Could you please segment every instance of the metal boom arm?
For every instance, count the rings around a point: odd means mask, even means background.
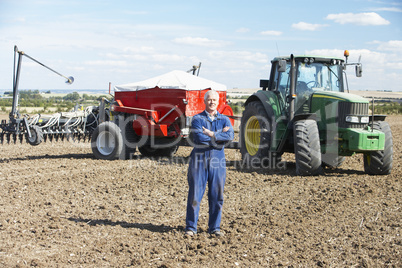
[[[17,46],[14,46],[14,59],[13,90],[13,98],[12,109],[9,115],[11,120],[15,119],[15,118],[19,117],[17,110],[19,94],[18,89],[20,74],[22,60],[22,56],[25,56],[42,66],[59,75],[67,79],[66,83],[71,84],[74,82],[74,78],[72,76],[68,77],[65,76],[61,74],[47,66],[21,51],[19,51]],[[15,66],[16,62],[15,60],[16,56],[16,53],[18,53],[18,60],[17,67]]]

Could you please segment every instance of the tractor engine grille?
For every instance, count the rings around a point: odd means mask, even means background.
[[[359,116],[368,116],[369,104],[367,103],[361,103],[343,102],[339,102],[338,107],[339,121],[339,127],[344,128],[363,128],[367,126],[369,124],[365,123],[354,123],[346,122],[346,116],[350,115]]]

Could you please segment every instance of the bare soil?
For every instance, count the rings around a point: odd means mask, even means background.
[[[371,176],[364,174],[362,154],[348,158],[340,169],[326,170],[325,175],[310,177],[296,176],[293,154],[284,154],[284,170],[257,169],[246,171],[235,167],[241,155],[237,150],[226,150],[228,165],[222,226],[225,236],[221,238],[211,238],[207,232],[208,209],[206,196],[201,206],[198,235],[187,239],[183,234],[187,193],[187,163],[191,148],[181,147],[173,159],[147,159],[137,153],[132,160],[103,161],[93,158],[89,143],[65,142],[43,143],[35,147],[25,144],[6,144],[0,147],[0,267],[24,267],[29,266],[48,267],[108,267],[138,266],[145,267],[245,267],[268,266],[335,267],[402,267],[401,212],[402,136],[402,116],[392,116],[387,119],[392,128],[394,140],[394,163],[392,173],[386,176]]]

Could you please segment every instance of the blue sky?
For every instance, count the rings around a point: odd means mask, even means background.
[[[362,55],[363,78],[355,78],[352,67],[347,70],[351,90],[385,90],[402,91],[402,3],[396,0],[372,1],[368,0],[308,1],[265,1],[261,0],[235,1],[175,1],[135,1],[31,0],[0,0],[0,91],[12,88],[14,46],[61,73],[75,78],[74,84],[68,86],[62,78],[24,57],[19,88],[44,90],[51,89],[92,89],[107,90],[109,81],[114,85],[144,80],[174,70],[187,70],[202,61],[200,76],[225,84],[230,88],[258,88],[260,78],[269,78],[270,60],[278,55],[303,54],[324,55],[342,57],[344,49],[350,50],[349,62],[356,61]]]

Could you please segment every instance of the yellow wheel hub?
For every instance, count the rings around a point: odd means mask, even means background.
[[[261,133],[260,124],[256,116],[252,116],[246,122],[244,138],[245,136],[245,145],[248,153],[252,156],[254,156],[258,151],[261,139]]]
[[[368,166],[370,166],[371,162],[371,154],[367,154],[365,155],[367,162]]]

